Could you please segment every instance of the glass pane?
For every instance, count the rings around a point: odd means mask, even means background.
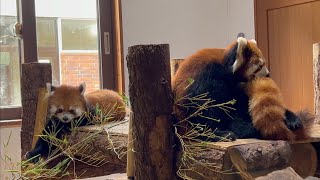
[[[62,31],[62,49],[65,50],[97,50],[98,48],[97,35],[97,21],[95,20],[82,20],[68,19],[64,19],[61,21]]]
[[[17,21],[16,12],[17,14],[16,5],[16,1],[0,0],[1,7],[0,8],[0,108],[11,106],[21,106],[20,81],[20,65],[19,54],[18,41],[13,35],[13,29],[14,25]]]
[[[57,34],[57,18],[51,17],[45,18],[41,17],[37,17],[36,25],[37,35],[38,54],[39,58],[39,62],[48,63],[52,63],[52,70],[53,74],[52,79],[54,85],[59,85],[60,83],[59,61],[59,54]]]
[[[86,82],[86,91],[89,92],[95,90],[100,89],[100,62],[98,52],[98,40],[96,10],[96,1],[80,0],[54,0],[49,1],[41,0],[36,0],[37,32],[38,48],[39,62],[51,62],[53,73],[53,84],[56,85],[64,84],[73,85],[78,85],[83,82]],[[77,10],[75,11],[69,9],[77,3]]]

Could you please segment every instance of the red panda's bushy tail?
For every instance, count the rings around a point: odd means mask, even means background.
[[[310,135],[312,127],[314,126],[315,120],[316,117],[311,113],[307,110],[303,110],[296,113],[296,114],[301,121],[303,125],[303,127],[293,131],[296,137],[296,140],[302,140],[310,138]]]

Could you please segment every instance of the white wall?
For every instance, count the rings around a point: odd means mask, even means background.
[[[207,47],[225,47],[234,40],[239,32],[244,32],[247,38],[254,38],[254,4],[253,0],[122,0],[122,10],[123,36],[125,56],[126,58],[128,46],[143,44],[170,43],[170,48],[171,58],[184,58],[199,49]],[[125,67],[126,91],[128,91],[128,75],[127,70]],[[126,68],[126,59],[125,66]]]
[[[41,17],[54,17],[71,18],[75,17],[76,18],[96,18],[97,14],[96,5],[96,1],[94,0],[35,0],[36,12],[36,16]],[[0,0],[0,14],[3,15],[7,15],[16,16],[16,0]]]

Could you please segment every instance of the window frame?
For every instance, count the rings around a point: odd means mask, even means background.
[[[97,0],[97,12],[98,34],[99,50],[92,50],[98,52],[101,65],[100,66],[100,74],[101,88],[106,88],[115,90],[121,93],[124,92],[124,73],[123,64],[124,62],[123,53],[122,30],[121,17],[121,0]],[[19,41],[20,60],[20,65],[23,63],[29,63],[38,62],[36,26],[35,0],[17,0],[17,20],[22,26],[22,30],[23,34],[28,34]],[[22,116],[22,107],[18,106],[5,106],[0,108],[0,122],[7,122],[7,120],[20,120]],[[110,54],[104,54],[104,37],[102,36],[103,32],[110,32]],[[58,38],[61,37],[61,28],[61,21],[58,17],[57,24],[58,22]],[[62,52],[62,44],[59,44],[59,54],[67,52],[68,50]],[[106,12],[111,14],[111,16],[107,16]],[[78,51],[71,50],[73,53]],[[58,43],[63,43],[58,40]]]

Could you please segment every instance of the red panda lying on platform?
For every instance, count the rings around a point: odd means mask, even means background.
[[[84,83],[79,86],[72,86],[62,85],[58,87],[55,87],[50,84],[47,84],[47,88],[49,93],[48,102],[48,106],[47,123],[42,133],[43,134],[52,131],[53,127],[56,129],[56,138],[60,139],[67,133],[71,132],[71,127],[77,124],[77,126],[83,126],[95,124],[103,124],[112,121],[120,120],[124,119],[126,112],[125,104],[122,99],[122,97],[115,92],[107,89],[99,90],[86,94],[84,94],[85,90],[85,85]],[[56,147],[52,144],[42,138],[39,138],[34,148],[26,154],[26,158],[34,162],[38,162],[39,158],[48,156],[50,150],[54,150]],[[91,117],[96,115],[96,110],[99,109],[101,114],[97,114],[101,119],[97,120]]]
[[[288,141],[303,139],[307,139],[309,136],[309,131],[314,121],[314,117],[310,114],[306,112],[301,112],[296,115],[292,112],[286,109],[283,100],[280,90],[274,81],[270,78],[256,78],[248,83],[246,86],[246,91],[249,97],[249,111],[253,122],[253,126],[261,133],[263,139],[280,140],[290,140]],[[302,124],[298,124],[289,126],[290,127],[295,126],[299,126],[294,130],[289,129],[287,124],[291,124],[287,120],[293,118],[298,118],[302,120]]]
[[[51,94],[49,98],[48,107],[48,116],[50,117],[55,116],[61,121],[65,123],[70,123],[73,119],[78,118],[85,112],[91,109],[94,109],[98,105],[101,110],[103,114],[107,114],[111,117],[110,121],[115,120],[123,119],[125,116],[125,105],[120,95],[114,91],[106,89],[98,90],[85,94],[85,85],[84,83],[79,86],[72,86],[62,85],[58,87],[51,86],[50,84],[47,85],[47,89]]]

